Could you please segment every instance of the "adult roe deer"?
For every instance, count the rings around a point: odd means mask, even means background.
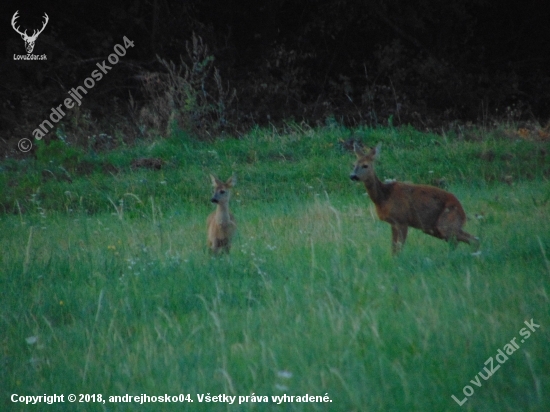
[[[229,178],[226,182],[222,182],[214,176],[210,175],[212,183],[214,187],[214,194],[210,201],[217,204],[216,210],[209,215],[207,219],[207,228],[208,233],[207,238],[208,246],[212,253],[217,254],[221,252],[229,253],[231,245],[231,241],[237,227],[233,214],[229,210],[230,189],[236,184],[236,179],[234,175]]]
[[[380,144],[366,153],[355,143],[354,149],[357,159],[350,177],[351,180],[363,182],[370,198],[374,202],[379,219],[389,223],[392,229],[392,253],[397,254],[405,242],[409,226],[419,229],[432,236],[455,243],[459,241],[479,246],[479,239],[462,230],[466,217],[463,207],[453,194],[433,186],[395,182],[381,182],[375,173],[374,164],[380,153]]]

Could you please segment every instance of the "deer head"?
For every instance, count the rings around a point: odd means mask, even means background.
[[[236,179],[234,175],[232,176],[225,182],[220,181],[219,179],[212,175],[210,175],[211,177],[212,184],[214,188],[214,192],[213,196],[211,200],[212,203],[223,204],[227,204],[229,200],[229,191],[236,183]]]
[[[380,153],[381,148],[381,144],[379,144],[374,148],[366,152],[356,143],[354,145],[354,151],[356,155],[357,159],[356,163],[354,165],[354,169],[350,175],[350,179],[356,181],[364,181],[375,178],[374,169],[374,164]]]
[[[25,43],[25,47],[28,54],[31,54],[35,46],[35,42],[39,34],[43,31],[47,24],[49,20],[48,14],[44,13],[45,20],[41,29],[39,30],[34,30],[32,36],[28,36],[26,32],[21,32],[17,26],[16,28],[16,21],[18,17],[18,11],[16,11],[12,18],[11,22],[12,26],[17,33],[20,34]]]

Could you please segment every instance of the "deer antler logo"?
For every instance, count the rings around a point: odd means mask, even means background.
[[[32,36],[28,36],[26,32],[21,32],[17,26],[16,28],[16,21],[18,17],[18,11],[16,11],[13,16],[11,22],[13,29],[19,34],[20,34],[25,43],[25,47],[27,52],[27,54],[31,54],[34,48],[36,40],[39,34],[43,31],[47,24],[49,20],[48,14],[44,13],[45,20],[41,29],[39,30],[34,30]]]

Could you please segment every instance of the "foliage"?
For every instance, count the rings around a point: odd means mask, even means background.
[[[180,55],[180,66],[156,56],[166,73],[144,73],[141,77],[144,91],[151,101],[141,109],[141,119],[147,126],[151,126],[168,135],[174,125],[196,136],[204,138],[218,136],[232,127],[229,120],[229,116],[233,110],[231,106],[236,97],[236,90],[225,90],[219,71],[213,66],[214,58],[209,52],[208,48],[200,36],[193,34],[192,41],[185,44],[190,64],[187,64]]]
[[[62,140],[55,140],[47,144],[41,140],[37,144],[36,157],[38,162],[46,165],[49,163],[54,163],[59,166],[72,170],[75,169],[82,160],[84,156],[84,152],[79,148],[75,148],[70,146]]]
[[[21,38],[7,25],[2,40],[6,54],[0,57],[0,101],[4,102],[0,114],[0,152],[17,155],[17,140],[30,134],[52,109],[63,102],[71,88],[81,84],[113,50],[120,37],[119,27],[136,44],[84,99],[81,107],[71,109],[59,125],[69,142],[86,148],[92,139],[97,150],[110,149],[153,134],[148,127],[168,136],[174,123],[194,135],[210,139],[225,134],[245,133],[255,126],[282,125],[287,121],[303,122],[311,126],[322,125],[329,116],[348,126],[386,126],[391,115],[395,125],[413,125],[424,130],[439,130],[453,124],[502,122],[513,112],[514,121],[547,122],[550,114],[549,42],[544,41],[549,13],[539,2],[525,2],[503,7],[496,1],[468,0],[406,2],[395,0],[317,0],[234,2],[190,0],[171,4],[165,1],[136,0],[115,5],[99,0],[95,3],[51,5],[56,17],[41,35],[34,50],[49,57],[40,66],[12,58],[22,50]],[[44,11],[35,7],[35,17],[39,25]],[[108,19],[98,11],[107,8],[111,10]],[[28,12],[30,26],[34,13]],[[238,92],[239,100],[234,99],[234,90]]]

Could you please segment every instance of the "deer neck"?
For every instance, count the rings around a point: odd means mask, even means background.
[[[216,222],[219,224],[226,224],[230,222],[230,218],[229,207],[227,202],[223,202],[225,203],[218,203],[216,211]]]
[[[374,203],[377,204],[381,203],[384,199],[383,184],[379,179],[374,171],[372,174],[370,174],[364,182],[364,184],[369,196]]]

